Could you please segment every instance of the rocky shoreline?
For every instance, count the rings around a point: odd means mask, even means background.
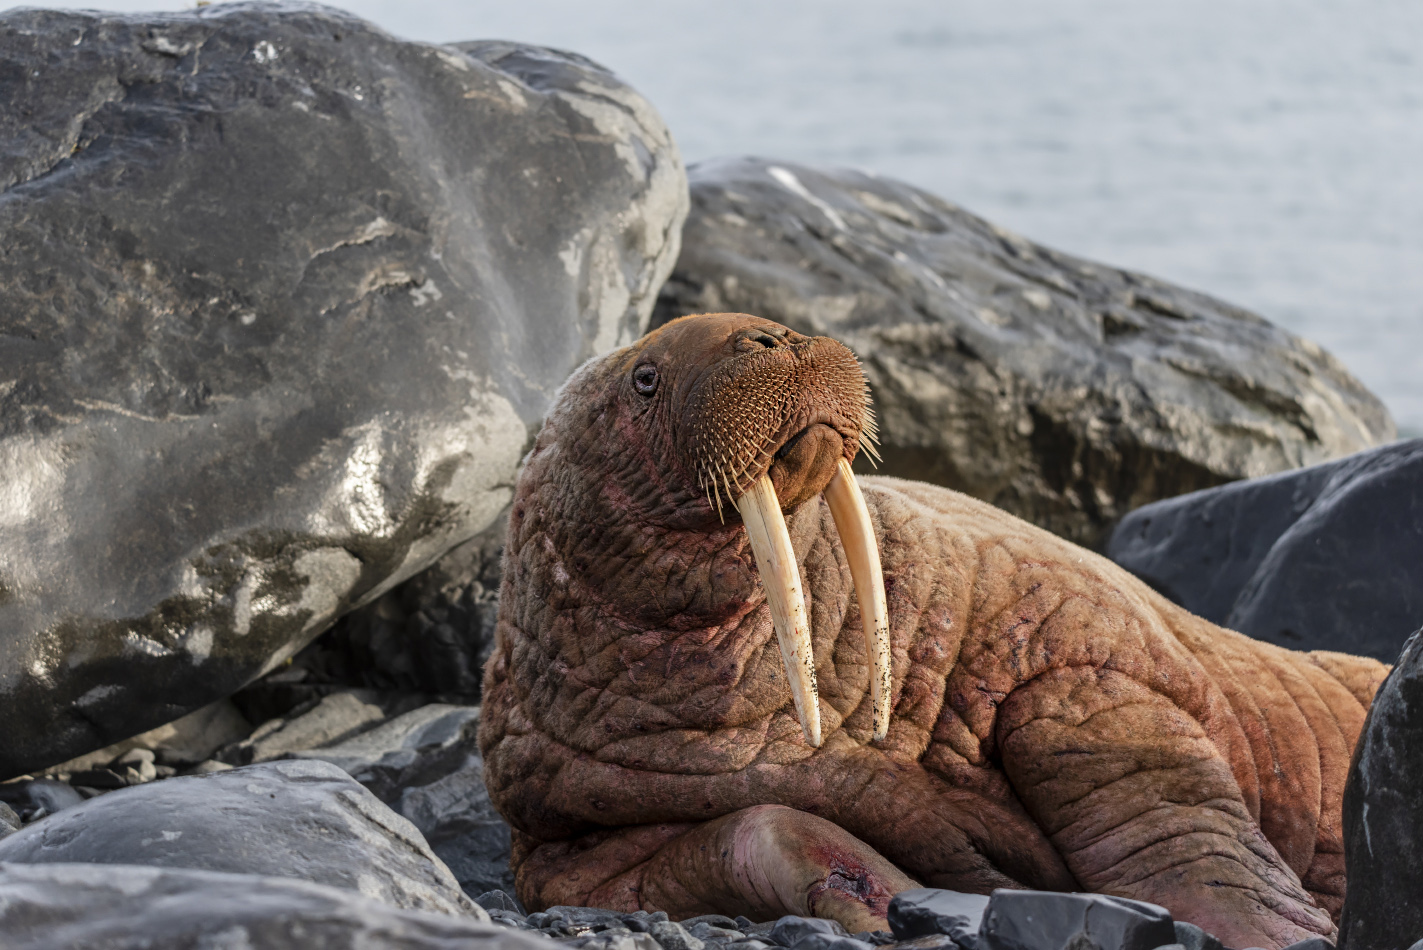
[[[772,921],[559,907],[527,914],[514,895],[510,828],[488,800],[477,743],[481,672],[493,646],[505,521],[517,466],[557,388],[578,364],[686,312],[739,309],[846,341],[863,361],[879,413],[885,472],[955,487],[1111,556],[1190,608],[1264,638],[1392,658],[1415,627],[1419,439],[1399,444],[1385,408],[1330,355],[1250,313],[1182,288],[1043,248],[902,182],[751,158],[709,163],[687,172],[654,108],[613,74],[575,54],[507,43],[408,44],[334,9],[299,3],[231,3],[180,14],[131,17],[21,9],[0,15],[0,291],[0,722],[0,943],[6,947],[405,948],[570,946],[590,950],[1090,950],[1210,950],[1220,943],[1155,906],[1087,893],[905,891],[889,909],[890,932],[849,934],[832,921],[791,916]],[[1398,950],[1423,922],[1394,907],[1395,866],[1416,866],[1422,820],[1402,783],[1422,754],[1407,702],[1423,674],[1406,651],[1356,765],[1349,878],[1370,883],[1346,904],[1346,950]],[[1366,644],[1326,608],[1346,595],[1379,618]],[[1391,847],[1375,861],[1369,821],[1385,822]]]

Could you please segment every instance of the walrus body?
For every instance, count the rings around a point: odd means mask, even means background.
[[[943,488],[880,477],[860,481],[879,550],[888,607],[892,709],[885,737],[875,742],[869,654],[854,581],[822,491],[838,458],[854,456],[864,420],[817,415],[822,396],[785,403],[756,460],[730,481],[768,477],[781,501],[807,596],[824,739],[812,749],[797,718],[756,562],[735,508],[721,513],[698,480],[685,442],[689,407],[708,405],[705,388],[735,385],[754,339],[777,359],[808,361],[827,345],[745,315],[686,318],[580,370],[563,391],[520,477],[511,517],[496,651],[487,669],[481,741],[491,797],[513,826],[519,894],[528,905],[575,904],[666,910],[675,917],[714,912],[769,918],[790,912],[836,917],[853,930],[882,925],[889,896],[916,883],[967,891],[1022,887],[1111,893],[1158,903],[1236,946],[1278,947],[1333,930],[1344,892],[1340,804],[1349,758],[1385,666],[1343,653],[1294,653],[1248,639],[1186,613],[1110,562],[985,504]],[[629,376],[656,366],[661,384],[651,395]]]

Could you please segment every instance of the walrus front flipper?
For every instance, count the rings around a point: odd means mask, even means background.
[[[1230,767],[1198,723],[1165,698],[1123,674],[1093,666],[1051,670],[1011,693],[999,707],[998,736],[1004,767],[1019,796],[1085,889],[1149,901],[1167,907],[1177,919],[1192,922],[1217,935],[1227,946],[1279,948],[1309,937],[1336,933],[1328,913],[1317,906],[1250,815]]]
[[[787,914],[834,919],[851,932],[887,929],[888,903],[895,893],[919,886],[874,849],[839,826],[811,814],[783,806],[766,805],[747,808],[698,825],[639,826],[597,833],[582,843],[557,842],[532,848],[519,870],[519,896],[531,910],[557,904],[586,905],[626,911],[666,911],[674,920],[704,914],[743,914],[754,920],[772,920]]]

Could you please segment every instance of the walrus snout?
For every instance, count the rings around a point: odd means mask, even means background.
[[[800,573],[783,514],[821,494],[826,499],[842,541],[859,600],[872,669],[870,687],[875,739],[883,739],[888,728],[890,687],[889,627],[878,547],[867,510],[850,466],[860,448],[874,455],[875,424],[866,380],[855,354],[833,339],[806,336],[750,315],[722,314],[683,318],[662,328],[663,344],[692,364],[700,348],[703,363],[687,386],[678,419],[678,437],[709,503],[722,515],[723,498],[734,505],[745,526],[771,614],[795,707],[808,745],[820,746],[821,732],[814,655]]]

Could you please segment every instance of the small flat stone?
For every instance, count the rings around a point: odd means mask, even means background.
[[[1103,895],[998,889],[993,893],[983,916],[979,939],[981,950],[1065,950],[1070,946],[1095,945],[1108,950],[1151,950],[1177,942],[1171,916],[1164,908],[1148,903]]]
[[[834,936],[848,936],[847,931],[836,921],[820,918],[809,918],[792,915],[786,915],[776,921],[768,936],[770,942],[782,947],[794,947],[804,938],[811,935]]]
[[[500,910],[515,913],[521,916],[526,916],[523,907],[515,897],[501,889],[494,889],[485,892],[474,898],[475,902],[489,911]]]
[[[1175,932],[1176,942],[1184,946],[1186,950],[1224,950],[1224,946],[1219,940],[1196,925],[1182,921],[1175,921],[1173,927]]]
[[[705,945],[703,941],[692,935],[685,927],[678,923],[669,921],[659,921],[648,924],[648,932],[664,950],[704,950]]]
[[[1286,950],[1335,950],[1335,944],[1332,942],[1322,937],[1315,937],[1296,942],[1283,949]]]
[[[939,934],[946,935],[959,942],[978,933],[989,898],[983,895],[968,894],[936,888],[906,890],[896,895],[890,903],[887,916],[894,936],[903,939]]]

